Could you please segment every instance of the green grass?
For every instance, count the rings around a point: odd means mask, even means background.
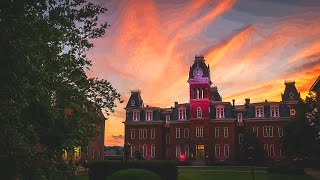
[[[247,167],[215,167],[205,166],[203,167],[179,167],[178,180],[222,180],[220,179],[227,180],[244,180],[242,179],[252,180],[251,169]],[[256,180],[318,180],[310,176],[304,175],[299,175],[277,174],[272,174],[266,173],[265,168],[255,168],[255,172],[254,175]],[[87,172],[80,172],[78,175],[78,180],[88,180],[88,176]]]

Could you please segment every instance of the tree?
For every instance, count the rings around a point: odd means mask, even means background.
[[[316,104],[316,100],[314,94],[310,93],[309,94],[304,101],[302,101],[295,105],[295,109],[297,110],[296,114],[288,124],[284,128],[284,135],[282,140],[283,142],[283,149],[286,155],[291,158],[299,158],[319,156],[320,149],[319,128],[319,114],[315,110]]]
[[[0,4],[0,30],[1,42],[0,55],[1,59],[0,70],[0,108],[0,159],[1,168],[6,173],[4,179],[68,179],[74,172],[74,167],[62,160],[62,150],[85,145],[88,137],[95,137],[97,133],[93,125],[100,122],[99,112],[103,107],[108,115],[116,105],[116,100],[120,100],[120,96],[108,81],[87,77],[85,71],[91,67],[91,61],[87,58],[86,53],[93,45],[90,40],[104,35],[108,23],[99,21],[99,16],[105,12],[105,8],[83,0],[43,0],[35,1],[29,0],[25,1],[19,0],[2,0]],[[72,116],[66,116],[65,109],[72,109]]]
[[[255,164],[263,161],[265,156],[265,153],[258,138],[257,138],[255,133],[251,132],[247,132],[246,134],[245,132],[243,139],[240,149],[240,153],[239,157],[240,161],[244,162],[248,162],[249,158],[249,157],[253,155],[253,160]],[[253,147],[253,153],[250,152],[250,147]]]

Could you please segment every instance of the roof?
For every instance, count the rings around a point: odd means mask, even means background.
[[[311,87],[310,90],[311,91],[317,91],[317,90],[319,86],[320,80],[320,76],[319,76]]]
[[[196,68],[200,68],[201,69],[203,73],[202,77],[209,77],[210,80],[210,75],[209,64],[208,67],[205,63],[204,57],[202,56],[195,56],[194,64],[190,67],[189,75],[189,79],[192,78],[194,78],[194,71]]]

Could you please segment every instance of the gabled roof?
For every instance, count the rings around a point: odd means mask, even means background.
[[[311,91],[317,91],[318,88],[320,84],[320,75],[311,87],[310,90]]]

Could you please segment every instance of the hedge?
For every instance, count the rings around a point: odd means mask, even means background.
[[[89,179],[92,180],[103,180],[108,179],[107,177],[111,175],[115,172],[121,170],[130,168],[139,169],[143,169],[151,171],[161,176],[162,179],[167,180],[177,180],[177,166],[175,161],[153,160],[133,160],[129,161],[126,163],[123,161],[109,160],[105,160],[107,161],[98,161],[92,162],[88,164],[89,170]]]
[[[275,173],[290,174],[305,174],[304,169],[302,168],[297,167],[289,162],[283,161],[285,162],[280,162],[282,161],[278,162],[273,166],[267,168],[267,172],[271,173]]]

